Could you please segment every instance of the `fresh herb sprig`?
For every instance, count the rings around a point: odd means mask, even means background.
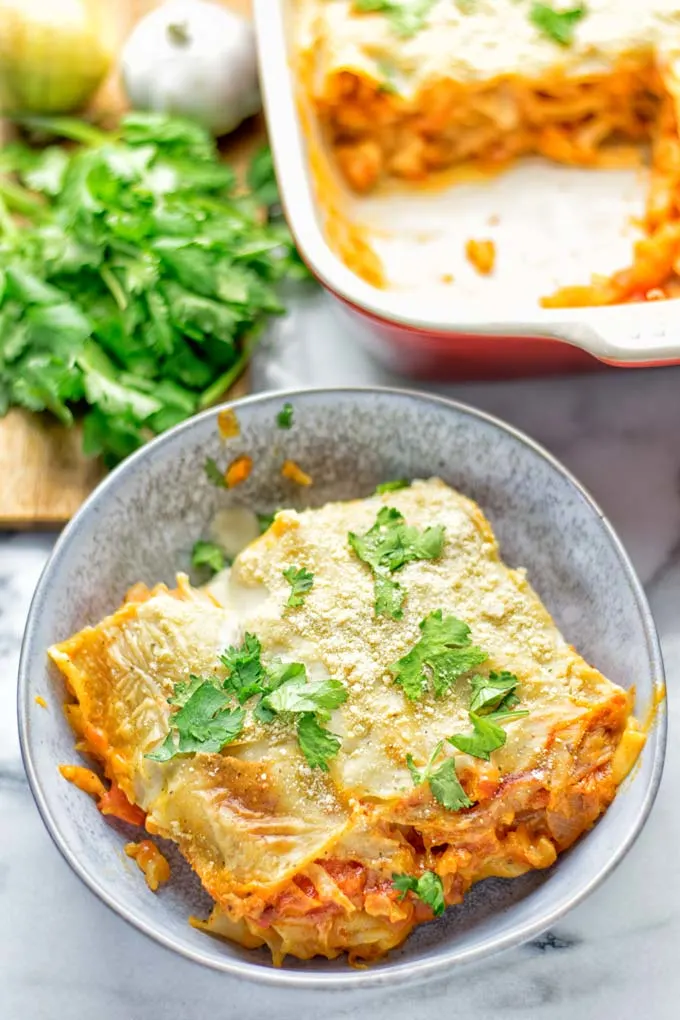
[[[391,27],[396,34],[407,38],[413,36],[425,26],[429,12],[438,0],[354,0],[354,9],[359,12],[376,12],[385,14],[389,21]]]
[[[285,402],[283,406],[276,416],[277,428],[284,430],[288,430],[292,428],[294,421],[294,410],[293,405],[289,402]]]
[[[241,372],[266,318],[283,310],[277,291],[279,280],[306,275],[282,218],[275,213],[278,201],[270,155],[258,153],[250,172],[251,194],[240,192],[233,170],[219,159],[213,140],[197,124],[155,113],[131,113],[123,118],[117,131],[108,134],[71,118],[37,118],[25,123],[35,130],[75,140],[79,144],[68,150],[53,146],[40,151],[19,143],[0,151],[0,415],[15,404],[36,411],[48,410],[67,426],[84,413],[84,451],[114,463],[157,434],[218,399]]]
[[[383,494],[401,490],[410,487],[411,482],[406,479],[396,479],[384,482],[377,485],[375,490],[375,494]]]
[[[396,684],[401,686],[407,698],[414,700],[420,699],[431,685],[437,698],[443,696],[457,679],[486,660],[488,654],[470,641],[470,629],[464,622],[453,616],[443,614],[441,609],[429,614],[419,625],[422,637],[406,655],[389,667]]]
[[[270,723],[278,717],[294,722],[300,749],[310,767],[328,771],[328,761],[338,753],[342,741],[324,726],[333,710],[346,701],[348,692],[339,680],[308,681],[303,663],[283,662],[279,658],[263,663],[261,643],[256,635],[246,633],[240,647],[230,646],[218,657],[227,674],[224,678],[191,676],[189,681],[176,684],[168,702],[176,711],[171,714],[169,731],[164,741],[145,756],[161,762],[182,754],[219,752],[241,734],[245,720],[247,703],[257,697],[252,716],[261,723]],[[239,707],[229,707],[235,701]]]
[[[411,755],[407,755],[407,765],[415,786],[419,786],[427,782],[434,798],[448,810],[455,811],[472,806],[472,802],[465,792],[457,775],[454,758],[450,757],[436,768],[435,764],[441,753],[445,741],[439,741],[435,747],[425,767],[421,770],[417,770]]]
[[[192,548],[191,561],[193,567],[198,568],[206,567],[214,573],[220,572],[229,562],[228,557],[226,557],[223,549],[216,543],[206,540],[198,540]]]
[[[338,752],[341,745],[340,739],[321,724],[328,721],[331,711],[347,701],[347,692],[342,683],[332,678],[322,681],[308,682],[304,668],[300,674],[289,676],[270,693],[263,697],[258,707],[258,718],[264,722],[271,721],[278,716],[291,719],[295,722],[299,746],[309,766],[328,772],[328,763]]]
[[[499,673],[491,672],[488,677],[477,675],[473,676],[470,681],[472,696],[469,718],[473,728],[472,734],[459,734],[446,738],[456,749],[483,760],[490,760],[490,754],[506,744],[507,733],[499,723],[506,723],[525,717],[529,714],[527,710],[514,710],[519,701],[515,691],[519,683],[518,677],[506,670]]]
[[[406,564],[414,561],[437,559],[442,553],[444,542],[444,528],[440,525],[429,527],[422,531],[407,525],[403,516],[396,508],[382,507],[372,527],[363,536],[350,532],[348,538],[350,546],[358,557],[372,569],[375,582],[375,615],[401,619],[403,615],[403,605],[406,593],[399,583],[391,578],[391,574],[402,569]]]
[[[286,602],[286,606],[294,608],[299,607],[303,605],[306,597],[313,586],[314,582],[314,574],[303,567],[298,568],[292,565],[283,570],[283,576],[291,587],[291,593]]]
[[[577,26],[587,14],[587,8],[583,3],[569,9],[556,9],[548,4],[540,2],[534,2],[529,13],[529,18],[540,34],[563,47],[567,47],[573,43],[575,31]]]
[[[442,881],[439,875],[431,871],[425,871],[418,877],[405,874],[392,874],[393,887],[401,894],[399,899],[403,900],[408,893],[412,893],[432,909],[434,916],[440,916],[444,911],[446,906]]]
[[[245,711],[228,707],[229,695],[221,688],[216,678],[204,678],[192,676],[188,684],[176,685],[174,695],[169,699],[171,704],[180,707],[171,717],[170,729],[164,741],[145,757],[160,762],[165,762],[176,756],[198,752],[217,753],[238,737],[244,727]]]

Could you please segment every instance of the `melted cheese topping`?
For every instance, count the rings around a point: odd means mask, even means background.
[[[280,511],[268,531],[249,545],[206,592],[195,591],[181,578],[178,590],[135,588],[131,600],[110,617],[49,651],[79,702],[78,730],[131,801],[147,812],[146,829],[175,840],[220,908],[213,925],[252,946],[267,940],[277,960],[290,951],[304,957],[320,952],[333,956],[347,947],[363,958],[378,955],[404,938],[414,923],[427,917],[410,903],[397,903],[391,873],[436,866],[403,837],[411,825],[426,848],[450,846],[436,865],[449,903],[459,901],[470,882],[490,874],[510,875],[550,864],[599,814],[616,792],[610,765],[618,745],[623,748],[615,764],[618,782],[642,742],[634,736],[621,743],[631,711],[628,695],[587,664],[563,639],[522,572],[504,566],[489,523],[475,504],[436,479],[397,492],[302,512]],[[349,699],[331,715],[329,727],[343,742],[327,773],[309,768],[301,754],[293,727],[283,719],[264,726],[248,715],[242,734],[220,754],[182,755],[161,763],[143,757],[167,734],[173,685],[193,674],[219,674],[218,653],[248,632],[259,636],[265,661],[274,656],[305,664],[310,679],[337,678],[345,684]],[[470,625],[472,640],[489,654],[480,671],[509,669],[518,676],[521,705],[530,715],[506,724],[507,743],[487,762],[447,749],[476,807],[464,812],[447,811],[434,801],[427,786],[414,788],[405,760],[409,752],[421,766],[439,739],[469,730],[470,686],[463,676],[443,698],[408,702],[388,669],[420,639],[419,621],[438,608]],[[383,505],[396,506],[412,526],[444,525],[446,542],[439,560],[409,563],[397,576],[407,594],[402,620],[375,618],[373,574],[350,550],[346,533],[367,531]],[[299,608],[285,606],[291,589],[282,572],[291,565],[312,571],[315,583]],[[541,831],[526,828],[540,818]]]
[[[680,45],[680,3],[676,0],[588,0],[586,14],[575,26],[572,44],[564,48],[540,33],[530,19],[531,0],[473,0],[469,3],[440,0],[430,9],[424,27],[407,37],[396,34],[386,14],[355,12],[353,0],[298,0],[296,36],[301,49],[315,52],[319,74],[317,85],[321,90],[324,76],[345,69],[383,80],[388,67],[396,76],[398,90],[409,96],[431,82],[445,77],[465,83],[519,74],[526,78],[539,77],[558,68],[570,75],[580,76],[608,71],[621,56],[652,50],[662,52]],[[567,11],[578,4],[554,2],[547,5]]]
[[[331,719],[331,727],[344,741],[330,768],[335,782],[352,795],[396,799],[411,784],[405,761],[407,752],[423,763],[438,740],[470,727],[467,717],[470,697],[468,681],[459,682],[443,702],[429,697],[411,704],[394,684],[388,667],[408,652],[420,637],[419,623],[429,612],[442,607],[471,626],[473,641],[489,653],[489,670],[511,669],[520,678],[523,705],[531,715],[508,725],[508,741],[494,758],[501,769],[530,769],[544,744],[548,728],[557,721],[576,716],[611,693],[611,685],[585,663],[562,638],[521,571],[510,571],[500,560],[497,543],[478,506],[439,482],[416,483],[409,489],[351,503],[330,504],[321,509],[299,513],[289,510],[278,513],[275,528],[238,556],[222,596],[228,606],[241,615],[245,629],[258,635],[265,649],[288,660],[304,662],[311,678],[335,677],[345,682],[350,697]],[[411,563],[399,572],[399,581],[408,593],[402,620],[374,618],[374,583],[371,571],[357,560],[347,543],[347,532],[367,532],[384,504],[398,508],[410,524],[422,529],[434,524],[443,524],[447,538],[441,559]],[[314,574],[314,586],[299,609],[281,612],[290,590],[282,570],[291,565],[303,566]]]

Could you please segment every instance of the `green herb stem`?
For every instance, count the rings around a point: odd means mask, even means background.
[[[13,118],[15,122],[28,130],[56,136],[80,143],[89,147],[96,147],[114,139],[113,133],[105,132],[82,120],[69,117],[55,117],[30,115]]]
[[[109,266],[101,266],[99,273],[101,278],[110,292],[119,309],[124,312],[128,305],[127,297],[117,277],[113,271]]]
[[[19,184],[4,177],[0,177],[0,195],[4,200],[7,208],[28,218],[38,218],[46,212],[46,205]]]
[[[210,384],[199,397],[197,406],[201,411],[213,405],[223,396],[245,371],[253,352],[259,341],[264,327],[264,323],[260,323],[251,330],[247,337],[243,339],[241,353],[232,366]]]

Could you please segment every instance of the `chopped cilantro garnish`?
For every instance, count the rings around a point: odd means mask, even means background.
[[[564,47],[569,46],[573,41],[576,25],[587,15],[587,7],[582,4],[566,10],[557,10],[548,4],[536,2],[532,6],[529,16],[531,22],[543,36]]]
[[[290,566],[283,571],[283,575],[286,580],[291,586],[291,593],[287,600],[286,605],[290,607],[298,607],[303,605],[305,597],[312,588],[314,581],[314,574],[305,569],[304,567],[298,568],[294,566]]]
[[[400,36],[409,37],[417,33],[426,24],[427,16],[437,0],[354,0],[354,11],[384,13],[389,20],[391,27]]]
[[[508,722],[528,715],[528,711],[510,712],[496,712],[482,717],[471,710],[469,717],[474,729],[473,735],[455,735],[447,738],[450,743],[459,750],[478,758],[489,761],[491,752],[505,745],[507,737],[506,731],[496,723],[500,721]]]
[[[480,675],[475,675],[469,678],[473,696],[470,706],[471,711],[483,714],[497,710],[508,711],[520,702],[515,693],[519,681],[516,675],[507,671],[502,671],[498,673],[491,671],[487,677]]]
[[[292,428],[294,411],[292,403],[286,402],[278,413],[276,419],[278,428],[287,430]]]
[[[200,752],[207,753],[218,753],[241,733],[245,714],[242,709],[233,709],[226,707],[230,696],[217,685],[214,678],[192,677],[189,683],[176,686],[170,703],[182,706],[170,717],[170,730],[164,742],[145,756],[162,763],[178,755]]]
[[[304,673],[284,682],[264,698],[264,705],[277,713],[293,712],[291,713],[306,712],[316,713],[325,719],[329,718],[329,713],[347,700],[347,691],[341,682],[331,678],[319,681],[307,682]]]
[[[328,771],[328,760],[336,756],[341,745],[340,739],[332,733],[322,727],[313,714],[305,713],[300,716],[297,725],[297,732],[300,748],[310,768],[318,768],[324,771]]]
[[[435,559],[441,555],[444,541],[444,528],[440,525],[429,527],[422,531],[407,525],[401,513],[394,508],[384,507],[378,512],[375,524],[362,536],[351,532],[348,536],[349,544],[359,558],[372,569],[375,580],[375,616],[383,615],[398,619],[402,618],[405,593],[399,584],[391,579],[390,574],[403,568],[407,563],[418,560]]]
[[[392,874],[392,880],[393,886],[400,894],[401,901],[410,892],[417,896],[420,900],[429,906],[436,917],[444,912],[446,906],[442,880],[437,874],[431,871],[425,871],[421,876],[417,877],[406,874]]]
[[[448,758],[437,769],[433,766],[441,752],[444,742],[439,740],[423,770],[417,770],[410,753],[407,757],[406,762],[413,781],[416,787],[428,781],[433,797],[448,810],[455,811],[471,806],[473,802],[468,797],[458,779],[453,758]]]
[[[269,723],[275,718],[276,712],[268,707],[266,703],[266,698],[281,685],[300,677],[303,683],[306,675],[305,667],[302,663],[286,662],[275,657],[266,664],[266,681],[263,685],[261,696],[253,712],[255,718],[260,722]]]
[[[261,722],[271,722],[279,714],[297,719],[297,732],[300,749],[311,768],[318,767],[324,771],[328,771],[328,760],[336,755],[341,745],[340,739],[320,725],[329,719],[331,711],[347,701],[347,693],[341,682],[331,678],[321,681],[307,682],[306,671],[303,665],[277,662],[276,666],[280,671],[277,676],[272,670],[273,663],[269,668],[273,689],[262,697],[255,711],[255,717]]]
[[[227,677],[224,683],[226,689],[236,696],[240,704],[244,703],[251,697],[259,693],[264,693],[268,688],[268,681],[267,674],[261,660],[261,645],[259,639],[254,635],[246,632],[242,646],[238,648],[231,646],[219,656],[220,661],[227,670]]]
[[[228,561],[225,557],[224,552],[218,544],[209,541],[199,540],[194,545],[192,551],[191,560],[192,566],[199,568],[205,566],[209,567],[215,574],[223,569]]]
[[[487,761],[490,760],[490,753],[504,745],[506,741],[506,733],[501,727],[486,718],[477,715],[470,711],[469,716],[474,728],[474,733],[470,735],[455,735],[448,738],[449,743],[462,752]]]
[[[167,699],[169,704],[179,708],[183,707],[198,688],[205,683],[211,683],[218,688],[222,687],[222,682],[219,678],[212,676],[208,677],[204,677],[191,674],[188,681],[175,684],[173,694]]]
[[[275,516],[275,512],[270,514],[258,513],[256,514],[261,534],[268,530],[272,524]]]
[[[227,484],[223,473],[217,465],[216,461],[209,456],[204,463],[204,469],[206,476],[211,483],[218,487],[226,488]]]
[[[378,494],[382,494],[400,490],[409,487],[411,483],[406,479],[396,479],[387,481],[376,486],[375,493]]]
[[[429,783],[434,798],[448,810],[455,811],[472,806],[473,802],[467,795],[460,782],[457,775],[454,758],[449,758],[430,776]]]
[[[449,689],[456,679],[484,661],[488,655],[481,649],[470,642],[470,628],[462,621],[453,616],[444,616],[441,609],[430,613],[419,625],[423,636],[406,655],[389,667],[396,684],[402,686],[405,694],[411,700],[420,699],[431,681],[436,697],[440,697]]]
[[[241,647],[230,647],[218,657],[227,672],[225,679],[215,676],[202,677],[191,675],[188,681],[176,684],[168,701],[177,710],[170,718],[170,731],[162,744],[146,756],[158,761],[166,761],[178,754],[219,751],[240,734],[246,713],[242,708],[230,709],[226,705],[234,696],[241,706],[259,694],[259,700],[253,711],[254,718],[263,723],[271,723],[278,714],[295,720],[300,748],[309,765],[327,771],[329,759],[336,755],[341,745],[340,739],[323,727],[333,710],[346,701],[347,693],[341,682],[332,678],[308,683],[304,664],[274,659],[265,664],[261,660],[261,643],[255,635],[246,633]]]
[[[515,675],[506,670],[499,673],[490,672],[488,677],[479,674],[471,677],[470,682],[472,697],[469,715],[473,728],[473,733],[454,735],[448,738],[449,742],[460,751],[484,760],[490,760],[490,754],[504,745],[507,738],[506,732],[498,723],[511,721],[529,715],[527,711],[511,711],[519,702],[515,690],[519,682]]]

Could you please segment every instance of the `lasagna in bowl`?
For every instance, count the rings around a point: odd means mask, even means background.
[[[471,884],[492,875],[509,878],[549,866],[602,815],[638,756],[645,739],[632,714],[632,696],[592,667],[564,640],[522,571],[504,566],[491,527],[478,506],[437,479],[301,512],[286,509],[205,588],[195,589],[180,575],[176,588],[136,586],[113,615],[49,649],[75,700],[66,708],[82,749],[100,761],[111,788],[101,791],[100,807],[176,843],[216,904],[209,919],[192,923],[251,948],[268,945],[277,964],[288,954],[304,959],[348,953],[351,962],[375,960],[402,942],[414,926],[461,902]],[[127,852],[154,866],[154,884],[166,877],[145,841]]]
[[[650,183],[640,236],[630,266],[582,285],[564,286],[541,300],[545,307],[591,306],[680,296],[680,139],[678,131],[680,4],[677,0],[466,0],[297,0],[296,42],[300,77],[341,174],[353,191],[366,194],[391,178],[421,183],[454,166],[496,171],[522,155],[537,154],[556,162],[582,168],[611,168],[642,165],[645,147],[651,147]],[[336,223],[328,236],[349,266],[370,283],[386,285],[375,255],[356,242],[349,244]],[[489,272],[487,258],[478,271]]]

